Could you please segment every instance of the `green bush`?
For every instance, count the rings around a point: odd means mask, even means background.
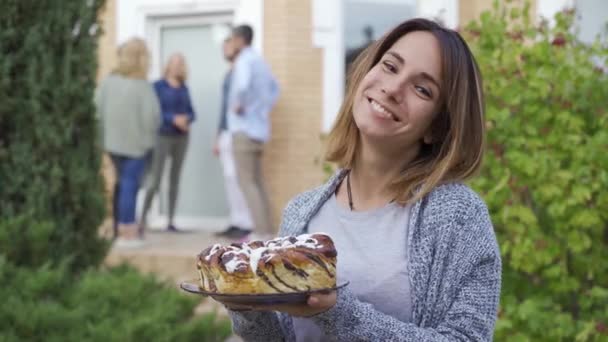
[[[3,301],[0,311],[0,341],[224,341],[231,333],[230,321],[218,321],[213,313],[193,318],[193,308],[201,301],[199,297],[185,295],[173,288],[161,284],[150,276],[143,276],[128,267],[120,267],[104,271],[88,271],[77,277],[73,276],[65,266],[55,267],[44,266],[35,269],[16,267],[0,257],[0,297]]]
[[[100,154],[95,142],[96,124],[92,99],[95,86],[97,39],[97,13],[104,0],[64,1],[3,0],[0,14],[0,129],[0,252],[16,265],[37,266],[49,261],[58,262],[69,258],[69,267],[75,270],[99,264],[106,252],[107,244],[98,238],[97,230],[104,216],[103,184],[100,173]]]
[[[100,151],[96,145],[97,126],[92,100],[95,87],[98,9],[103,5],[103,0],[69,1],[4,0],[0,13],[0,170],[0,341],[221,341],[230,335],[230,322],[217,320],[213,314],[194,318],[193,311],[201,298],[182,294],[178,289],[167,286],[148,276],[143,276],[126,267],[104,270],[98,268],[107,251],[107,243],[98,237],[98,228],[104,216],[103,182],[100,173]]]
[[[479,20],[468,25],[464,33],[476,56],[484,77],[487,104],[488,150],[482,174],[472,185],[484,196],[490,209],[502,252],[504,266],[501,308],[495,338],[500,341],[608,341],[608,74],[593,63],[608,58],[608,42],[605,37],[590,46],[577,41],[573,24],[575,14],[573,10],[560,12],[555,16],[556,25],[552,29],[545,23],[535,26],[530,19],[528,6],[511,5],[507,7],[494,6],[494,11],[484,13]]]

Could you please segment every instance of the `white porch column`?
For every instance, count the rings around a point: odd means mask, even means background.
[[[321,131],[325,133],[329,132],[337,116],[338,111],[342,101],[344,92],[344,71],[345,67],[344,63],[343,8],[343,0],[312,0],[313,26],[313,46],[323,48],[323,88],[322,92],[323,96],[323,117]]]
[[[253,46],[258,52],[263,53],[263,38],[264,34],[263,29],[264,29],[263,24],[264,19],[263,15],[264,11],[264,0],[240,0],[239,5],[235,9],[234,25],[247,24],[253,28],[254,33]]]

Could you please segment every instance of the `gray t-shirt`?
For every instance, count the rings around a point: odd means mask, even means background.
[[[404,322],[411,322],[411,298],[407,254],[407,236],[410,206],[403,206],[393,202],[383,207],[367,211],[352,211],[339,205],[334,194],[329,198],[310,222],[308,228],[309,233],[323,232],[331,236],[337,249],[337,279],[338,285],[346,281],[350,282],[349,286],[360,301],[372,304],[376,310]],[[294,317],[293,322],[297,341],[307,342],[326,341],[322,332],[311,319]]]

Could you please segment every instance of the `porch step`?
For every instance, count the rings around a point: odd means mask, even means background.
[[[125,262],[137,268],[143,272],[149,273],[153,273],[163,280],[169,280],[178,282],[195,279],[197,278],[196,267],[196,255],[210,244],[217,243],[225,243],[225,241],[216,240],[212,233],[202,232],[193,232],[173,233],[152,231],[147,233],[142,246],[133,248],[113,246],[105,260],[106,265],[116,265]]]

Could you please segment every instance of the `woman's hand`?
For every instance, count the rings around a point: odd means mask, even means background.
[[[185,114],[178,114],[174,116],[173,123],[177,128],[186,133],[189,129],[189,119],[187,115]]]
[[[269,305],[245,305],[229,303],[223,303],[229,310],[238,311],[277,311],[286,313],[292,316],[303,317],[310,317],[324,312],[330,309],[336,304],[337,294],[335,290],[327,293],[320,292],[311,294],[308,298],[307,303],[303,304],[291,304]]]

